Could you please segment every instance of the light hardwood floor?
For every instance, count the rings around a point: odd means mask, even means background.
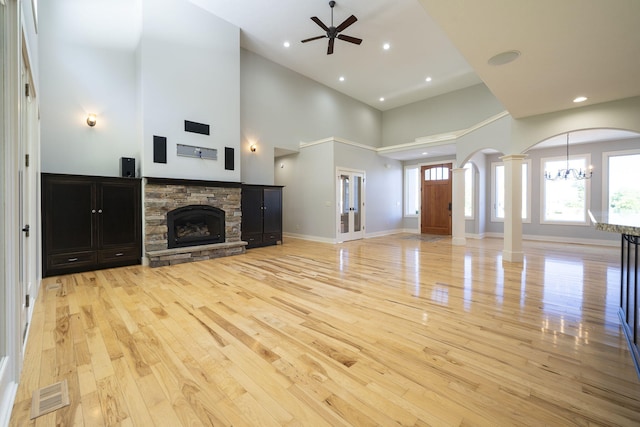
[[[250,250],[244,255],[154,269],[137,266],[44,279],[35,309],[19,388],[11,421],[11,426],[110,426],[285,425],[289,426],[402,425],[536,425],[640,425],[640,385],[617,316],[619,268],[618,248],[524,242],[526,260],[522,265],[501,262],[501,239],[468,240],[467,247],[452,246],[448,237],[436,242],[423,241],[407,234],[332,245],[289,239],[281,246]],[[67,378],[72,405],[29,421],[30,400],[33,390]]]

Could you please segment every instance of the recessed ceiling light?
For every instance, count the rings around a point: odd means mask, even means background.
[[[578,96],[580,97],[576,97],[573,101],[575,103],[579,103],[583,102],[587,100],[587,97],[583,96]]]
[[[520,57],[521,53],[517,50],[509,50],[511,51],[506,51],[495,55],[488,60],[488,64],[495,66],[504,65],[514,61]]]
[[[290,47],[290,43],[289,41],[285,41],[283,44],[284,47],[286,48]]]
[[[384,43],[383,45],[383,49],[385,50],[389,50],[390,48],[390,44],[388,43]]]
[[[426,155],[429,153],[427,152],[422,152],[422,155]]]
[[[432,78],[430,77],[428,77],[424,80],[427,82],[431,82],[432,80]]]
[[[339,79],[339,81],[343,82],[344,80],[345,82],[345,77],[344,76],[340,76]]]
[[[380,102],[384,102],[385,100],[385,98],[384,97],[380,97],[379,100]]]

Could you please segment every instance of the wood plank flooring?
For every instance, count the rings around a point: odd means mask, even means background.
[[[469,240],[466,247],[452,246],[448,238],[430,243],[405,234],[333,245],[287,239],[285,245],[251,250],[244,255],[154,269],[138,266],[45,278],[34,312],[19,389],[11,420],[11,426],[338,426],[579,425],[640,426],[640,385],[617,317],[619,268],[618,248],[526,242],[524,264],[502,263],[500,239]],[[71,406],[29,421],[31,393],[36,389],[64,379],[68,380]]]

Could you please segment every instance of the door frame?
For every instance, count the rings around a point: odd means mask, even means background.
[[[365,204],[366,192],[366,171],[341,167],[336,167],[335,196],[336,203],[335,216],[336,243],[341,242],[360,239],[364,238],[365,234],[366,202]],[[341,213],[341,205],[342,201],[340,196],[341,192],[340,177],[342,174],[352,176],[360,176],[362,179],[361,198],[360,202],[361,228],[358,232],[351,231],[347,233],[340,233]],[[350,212],[349,217],[350,224],[353,216]]]
[[[0,331],[0,394],[0,426],[8,424],[18,384],[22,363],[23,348],[20,324],[21,290],[18,286],[20,240],[22,232],[18,206],[19,199],[18,188],[18,166],[20,149],[17,141],[21,141],[21,119],[22,91],[21,66],[22,44],[21,9],[18,0],[0,1],[0,7],[4,9],[1,31],[3,31],[2,58],[0,65],[2,69],[2,79],[1,84],[4,92],[1,100],[3,107],[1,111],[3,126],[1,134],[0,149],[3,154],[1,161],[0,197],[4,205],[1,209],[3,224],[0,258],[3,273],[0,277],[0,301],[4,323],[4,330]]]
[[[457,160],[455,159],[424,162],[422,162],[416,165],[420,171],[420,181],[419,185],[420,193],[420,203],[418,216],[417,233],[421,235],[422,225],[422,181],[423,183],[422,168],[424,166],[430,166],[442,164],[451,163],[452,167],[452,170],[457,168]],[[452,192],[454,183],[452,181]],[[452,179],[453,181],[453,174]]]

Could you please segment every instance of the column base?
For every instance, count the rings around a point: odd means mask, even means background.
[[[524,259],[524,253],[521,251],[510,251],[504,250],[503,253],[503,260],[505,261],[517,263],[522,263]]]
[[[466,238],[464,237],[453,237],[452,240],[452,245],[461,246],[467,245],[466,244]]]

